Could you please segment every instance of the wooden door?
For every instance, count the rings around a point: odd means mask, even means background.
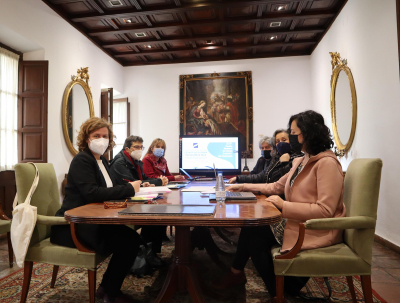
[[[113,122],[113,88],[109,88],[107,89],[103,89],[101,92],[101,118],[105,119],[107,121],[112,124]],[[113,157],[113,151],[111,150],[104,154],[104,157],[109,161],[111,161]]]
[[[19,66],[18,101],[18,159],[19,163],[29,162],[42,163],[47,163],[47,123],[48,119],[47,115],[48,101],[48,61],[20,61]]]

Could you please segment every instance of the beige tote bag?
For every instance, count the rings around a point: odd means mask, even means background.
[[[36,172],[34,180],[30,190],[25,200],[25,202],[17,205],[18,201],[18,193],[16,194],[13,205],[13,215],[11,227],[11,240],[14,251],[16,262],[19,267],[23,267],[24,262],[27,251],[29,246],[33,231],[35,227],[37,219],[37,207],[30,205],[31,199],[35,191],[39,181],[39,171],[34,163],[30,163],[35,167]]]

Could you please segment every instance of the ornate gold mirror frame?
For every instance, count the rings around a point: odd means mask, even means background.
[[[356,129],[357,117],[357,98],[354,80],[350,69],[347,65],[347,60],[341,58],[339,53],[335,52],[334,53],[330,52],[331,58],[332,69],[331,84],[331,105],[332,125],[334,138],[336,146],[335,149],[335,154],[340,158],[347,154],[351,147],[354,139]],[[336,110],[336,91],[338,78],[341,71],[344,71],[346,74],[349,82],[351,94],[352,110],[352,121],[350,135],[347,143],[340,140],[340,137],[338,132]]]
[[[70,138],[68,131],[69,126],[71,126],[72,122],[72,116],[68,112],[68,104],[69,94],[71,93],[72,89],[75,85],[80,85],[84,90],[88,101],[90,117],[87,118],[94,117],[94,110],[92,94],[90,88],[88,84],[89,80],[88,67],[77,70],[77,76],[71,76],[71,81],[67,86],[64,92],[63,98],[62,115],[62,120],[64,137],[69,150],[74,156],[79,152],[75,148],[73,144],[72,138]]]

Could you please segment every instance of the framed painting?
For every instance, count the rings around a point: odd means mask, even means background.
[[[240,151],[248,151],[247,157],[253,158],[253,112],[252,89],[252,75],[251,71],[245,71],[243,72],[219,73],[187,75],[180,75],[180,135],[187,135],[200,136],[209,135],[239,135]]]

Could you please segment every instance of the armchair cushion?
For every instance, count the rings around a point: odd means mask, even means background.
[[[312,219],[305,222],[305,229],[320,230],[353,229],[375,229],[376,220],[373,218],[365,216],[356,216],[352,217],[328,218]]]
[[[64,217],[49,216],[37,215],[37,224],[46,225],[67,225],[70,223],[64,219]]]
[[[45,263],[62,266],[81,267],[86,268],[90,270],[95,270],[99,263],[106,259],[106,256],[102,256],[98,254],[82,252],[75,248],[70,248],[53,244],[51,243],[49,238],[48,238],[35,244],[29,248],[25,260],[29,261]]]
[[[301,251],[292,259],[275,259],[276,255],[280,255],[280,246],[273,247],[271,251],[274,261],[274,270],[276,275],[283,276],[315,277],[338,276],[369,275],[371,274],[371,266],[356,254],[344,243],[338,244],[326,247]]]
[[[5,233],[10,232],[11,225],[11,221],[5,220],[0,220],[0,234],[1,234]]]

